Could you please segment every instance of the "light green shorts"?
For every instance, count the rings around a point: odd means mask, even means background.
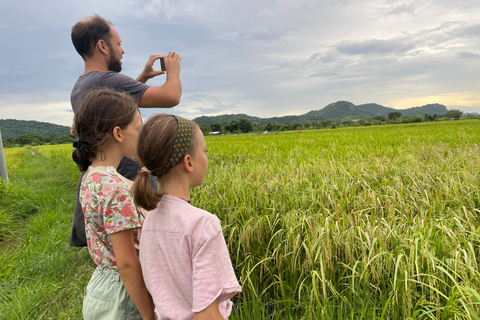
[[[142,320],[141,316],[127,292],[124,286],[119,273],[116,270],[104,269],[100,271],[95,270],[87,286],[86,294],[83,301],[83,319],[88,320]]]

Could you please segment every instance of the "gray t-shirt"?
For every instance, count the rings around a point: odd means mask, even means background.
[[[80,105],[87,92],[96,88],[110,88],[129,93],[137,102],[149,87],[149,86],[125,75],[112,71],[103,72],[99,71],[93,71],[79,77],[72,90],[71,97],[71,102],[74,113],[78,111]]]

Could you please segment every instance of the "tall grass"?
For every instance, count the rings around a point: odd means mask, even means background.
[[[81,319],[83,291],[91,274],[92,264],[87,250],[69,248],[69,232],[75,197],[75,190],[79,175],[76,171],[70,156],[71,146],[50,146],[48,147],[5,149],[10,183],[0,182],[0,216],[9,218],[0,222],[0,235],[4,241],[0,247],[0,319]]]
[[[478,166],[480,162],[480,124],[475,121],[425,124],[399,127],[394,126],[258,136],[211,137],[208,141],[210,168],[205,186],[197,190],[194,199],[195,203],[221,217],[233,260],[243,284],[243,294],[236,300],[234,318],[251,319],[261,318],[272,319],[377,319],[450,319],[454,318],[477,319],[480,311],[480,282],[478,264],[480,255]]]
[[[209,170],[203,187],[193,190],[192,203],[220,216],[234,266],[244,291],[235,298],[232,319],[480,319],[480,206],[478,167],[480,163],[480,123],[476,121],[449,122],[328,130],[263,135],[207,136]],[[80,319],[81,297],[92,268],[86,250],[67,248],[77,173],[69,155],[70,147],[61,147],[40,147],[29,150],[21,149],[6,155],[12,190],[10,195],[25,189],[36,213],[26,218],[22,215],[5,225],[10,226],[22,221],[21,231],[11,231],[20,238],[20,245],[2,252],[0,264],[0,319]],[[17,205],[20,198],[16,196],[10,207]]]

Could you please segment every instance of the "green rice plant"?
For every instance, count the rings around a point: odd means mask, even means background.
[[[235,297],[231,319],[478,319],[480,312],[480,197],[478,168],[480,164],[480,122],[473,120],[325,130],[259,135],[206,136],[209,152],[209,169],[203,186],[192,191],[193,204],[219,216],[235,270],[242,285],[242,293]],[[80,317],[81,298],[93,266],[86,251],[67,247],[75,188],[79,174],[70,158],[71,146],[51,146],[31,149],[8,149],[7,164],[14,190],[26,190],[38,206],[38,212],[25,218],[20,232],[11,227],[20,237],[20,242],[0,258],[0,308],[7,319],[64,319]]]

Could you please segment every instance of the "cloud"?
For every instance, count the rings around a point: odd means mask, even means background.
[[[416,7],[414,3],[409,3],[411,4],[404,4],[398,5],[390,9],[391,10],[387,13],[390,15],[394,16],[404,14],[414,15],[415,13]]]
[[[375,39],[371,39],[360,42],[344,42],[340,43],[336,46],[336,50],[340,53],[350,55],[374,55],[397,54],[402,54],[407,52],[415,48],[415,43],[405,43],[402,39],[380,40]]]
[[[458,58],[461,59],[480,59],[480,54],[468,52],[458,52],[457,55]]]
[[[1,118],[14,114],[22,119],[49,116],[68,125],[71,119],[68,102],[71,88],[85,66],[70,42],[70,28],[77,21],[95,12],[111,20],[120,32],[126,53],[123,59],[124,73],[135,78],[142,70],[150,54],[176,50],[182,57],[182,72],[183,96],[180,105],[172,109],[142,109],[142,115],[158,112],[176,113],[191,118],[204,114],[245,113],[257,116],[274,116],[284,114],[297,114],[322,107],[336,100],[349,100],[355,103],[376,102],[385,105],[400,103],[419,105],[427,98],[441,97],[444,92],[453,94],[464,105],[476,105],[474,93],[463,98],[462,92],[477,92],[479,85],[480,62],[479,58],[480,26],[477,18],[480,13],[480,4],[473,0],[385,0],[379,1],[355,0],[278,0],[225,2],[220,0],[153,0],[57,2],[31,2],[27,11],[23,2],[0,3],[0,42],[9,44],[0,53],[0,106]],[[159,86],[165,82],[165,75],[149,80],[149,84]],[[45,113],[37,113],[44,106]]]

